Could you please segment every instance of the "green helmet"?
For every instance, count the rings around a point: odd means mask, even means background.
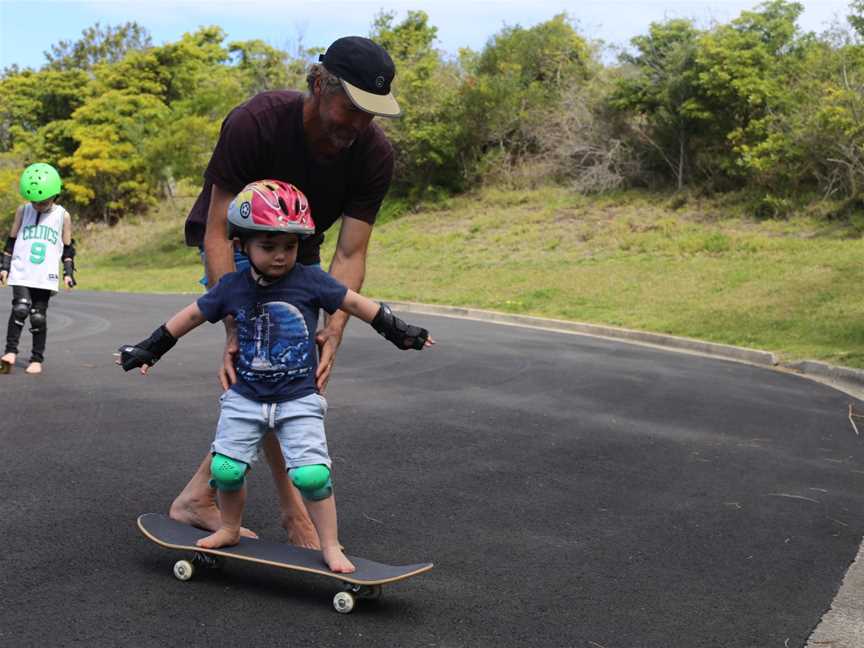
[[[27,167],[22,174],[20,181],[20,194],[29,201],[38,202],[54,197],[60,193],[62,186],[60,175],[54,167],[45,163],[34,163]]]

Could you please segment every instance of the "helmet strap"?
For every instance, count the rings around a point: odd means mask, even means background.
[[[249,263],[253,271],[253,278],[258,286],[264,287],[277,281],[279,277],[268,275],[259,269],[254,263],[251,256],[246,250],[246,241],[243,241],[242,246],[242,250],[247,257]]]
[[[268,275],[264,273],[252,262],[250,257],[249,262],[253,272],[253,277],[255,280],[256,285],[264,287],[273,283],[279,279],[279,277]]]

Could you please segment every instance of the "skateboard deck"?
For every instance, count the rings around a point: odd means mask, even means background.
[[[196,541],[206,536],[209,532],[175,521],[162,514],[149,513],[140,515],[137,522],[142,533],[153,542],[167,548],[192,552],[191,560],[178,560],[174,566],[174,575],[181,580],[187,580],[192,577],[196,567],[217,568],[221,559],[228,558],[265,564],[284,569],[318,574],[341,582],[345,589],[334,596],[334,607],[341,613],[350,612],[354,607],[356,598],[378,598],[381,593],[381,586],[406,579],[433,569],[433,563],[422,563],[399,566],[389,565],[353,556],[348,556],[357,569],[349,575],[331,572],[324,561],[321,552],[260,539],[242,538],[237,546],[214,549],[201,548],[195,545]]]
[[[13,364],[3,360],[0,360],[0,375],[7,374],[11,373],[13,366]]]

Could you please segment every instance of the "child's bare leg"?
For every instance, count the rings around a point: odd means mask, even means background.
[[[221,513],[221,527],[211,535],[197,541],[196,545],[205,548],[216,548],[226,546],[232,546],[238,544],[241,534],[241,528],[242,514],[245,502],[246,489],[245,486],[235,491],[218,491],[218,498],[219,506]]]
[[[338,530],[337,517],[334,497],[332,495],[326,499],[315,501],[306,501],[306,507],[317,530],[321,545],[324,559],[331,571],[338,573],[352,573],[356,568],[344,554],[338,539]]]
[[[211,476],[210,471],[212,455],[209,451],[189,482],[171,504],[169,511],[169,517],[180,522],[206,530],[214,531],[220,528],[222,523],[220,511],[217,506],[213,490],[209,484]],[[257,538],[257,533],[241,526],[241,535],[246,537]]]

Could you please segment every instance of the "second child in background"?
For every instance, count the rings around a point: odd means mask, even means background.
[[[0,373],[9,373],[16,362],[21,335],[28,317],[33,340],[30,362],[26,370],[27,374],[41,374],[47,337],[47,312],[49,299],[58,292],[60,277],[59,270],[61,259],[63,266],[63,281],[67,289],[74,287],[74,260],[75,252],[70,214],[55,201],[62,188],[60,176],[54,167],[43,162],[27,166],[20,179],[20,194],[28,201],[17,209],[11,230],[4,249],[0,254],[0,285],[10,284],[13,294],[4,355],[0,359]]]

